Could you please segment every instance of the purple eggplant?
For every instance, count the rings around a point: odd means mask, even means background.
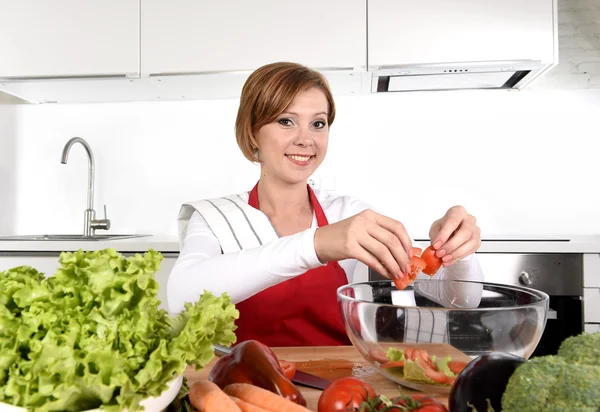
[[[477,412],[487,412],[490,403],[495,412],[502,411],[501,399],[510,378],[517,367],[525,362],[525,359],[511,354],[499,352],[492,352],[484,354],[473,360],[461,371],[451,389],[449,397],[449,412],[473,412],[473,406]]]

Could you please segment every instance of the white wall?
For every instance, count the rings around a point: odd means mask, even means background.
[[[560,0],[559,5],[560,66],[523,92],[482,92],[416,93],[337,98],[339,116],[332,127],[330,152],[319,174],[328,179],[335,176],[336,191],[361,197],[380,210],[405,222],[414,237],[426,236],[430,223],[452,205],[461,203],[477,216],[485,234],[596,234],[600,232],[600,208],[597,139],[600,132],[600,10],[597,0]],[[67,165],[59,164],[63,144],[73,136],[83,137],[92,145],[97,163],[96,210],[106,203],[114,232],[175,233],[177,212],[182,201],[227,194],[250,189],[259,175],[257,168],[246,161],[237,150],[233,130],[238,101],[211,101],[84,105],[11,106],[0,119],[1,176],[0,233],[81,232],[86,202],[87,161],[81,147],[74,147]],[[6,170],[17,169],[15,177],[8,177]]]
[[[11,232],[15,230],[16,206],[17,195],[16,188],[17,179],[16,152],[16,125],[17,121],[16,112],[16,107],[12,105],[0,106],[0,233]]]
[[[407,223],[415,237],[426,235],[431,222],[453,204],[463,204],[478,217],[485,233],[558,233],[575,234],[600,232],[600,200],[598,196],[597,138],[600,89],[574,91],[418,93],[338,98],[338,117],[332,127],[330,149],[321,175],[335,175],[336,191],[361,197],[379,209]],[[258,176],[258,169],[243,158],[236,147],[233,130],[237,101],[215,101],[54,106],[18,106],[17,141],[18,188],[14,231],[22,233],[49,232],[80,232],[86,197],[87,160],[81,147],[74,147],[67,165],[59,164],[63,144],[74,135],[87,139],[96,154],[97,177],[96,209],[106,202],[115,232],[175,233],[178,207],[185,200],[229,194],[251,188]]]

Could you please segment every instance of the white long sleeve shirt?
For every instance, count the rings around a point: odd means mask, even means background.
[[[311,228],[290,236],[281,237],[264,245],[230,253],[223,253],[219,241],[204,218],[196,211],[191,216],[182,243],[180,254],[169,276],[167,288],[168,307],[171,313],[177,313],[184,309],[184,302],[195,302],[206,289],[216,295],[226,292],[236,304],[265,289],[291,278],[323,265],[318,259],[314,246],[314,235],[318,225],[314,216]],[[370,208],[367,204],[357,199],[347,196],[341,196],[319,191],[314,191],[330,224],[343,220]],[[481,280],[482,276],[478,266],[470,263],[472,255],[443,270],[443,277],[453,279],[476,279]],[[347,259],[339,262],[346,274],[349,283],[353,283],[357,259]],[[248,202],[249,192],[238,195],[244,202]]]

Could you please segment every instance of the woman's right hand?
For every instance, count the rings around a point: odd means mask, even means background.
[[[382,275],[389,278],[401,278],[411,271],[409,260],[411,256],[412,241],[401,222],[379,214],[371,210],[366,210],[358,214],[338,222],[317,229],[314,240],[316,254],[321,262],[338,261],[351,258],[359,260]]]

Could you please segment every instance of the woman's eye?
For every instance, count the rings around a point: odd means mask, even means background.
[[[285,126],[290,126],[294,123],[290,120],[292,119],[283,118],[278,120],[278,123]]]
[[[324,128],[326,125],[327,124],[323,121],[317,121],[313,124],[316,128],[320,129]]]

